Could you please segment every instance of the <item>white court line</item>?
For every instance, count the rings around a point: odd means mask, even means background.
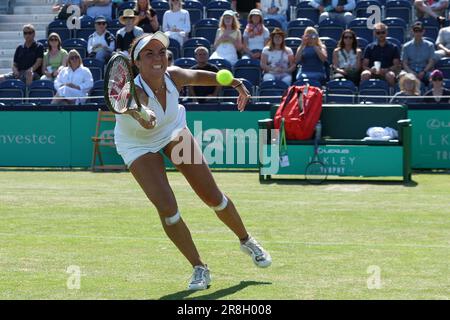
[[[296,245],[313,246],[349,246],[372,247],[395,247],[418,248],[428,249],[432,248],[439,249],[450,249],[450,245],[432,245],[410,244],[400,244],[396,243],[392,244],[370,243],[356,243],[334,242],[313,242],[291,241],[272,241],[263,241],[263,243],[268,244]],[[31,234],[9,233],[0,233],[0,237],[21,237],[25,236],[27,237],[50,238],[64,238],[87,239],[110,240],[139,240],[146,241],[150,240],[157,241],[167,241],[170,239],[163,237],[138,237],[116,236],[104,236],[84,235],[62,234]],[[209,239],[195,238],[194,241],[199,242],[229,242],[236,243],[236,240],[220,239]]]

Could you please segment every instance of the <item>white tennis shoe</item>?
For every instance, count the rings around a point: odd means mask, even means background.
[[[211,277],[210,272],[207,266],[203,266],[195,266],[194,269],[192,277],[188,286],[188,290],[202,290],[207,289],[211,281]]]
[[[245,243],[241,243],[240,247],[243,252],[251,256],[253,261],[255,265],[261,268],[265,268],[270,266],[272,262],[272,259],[269,253],[266,251],[264,249],[251,235]]]

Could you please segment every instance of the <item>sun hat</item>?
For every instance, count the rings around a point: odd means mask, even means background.
[[[133,18],[134,20],[134,24],[138,23],[137,22],[138,17],[135,15],[134,10],[130,9],[125,9],[122,15],[123,16],[120,16],[119,20],[121,24],[126,25],[126,21],[124,21],[128,18]]]

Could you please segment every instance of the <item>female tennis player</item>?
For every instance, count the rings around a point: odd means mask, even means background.
[[[129,169],[149,199],[157,209],[165,232],[194,268],[192,277],[188,286],[189,291],[206,289],[211,281],[210,271],[200,256],[193,241],[189,230],[182,218],[173,192],[167,178],[162,154],[165,154],[185,177],[193,189],[203,202],[214,210],[221,221],[231,229],[240,241],[241,250],[250,255],[258,267],[268,267],[271,263],[271,257],[253,237],[249,235],[231,199],[220,191],[216,183],[198,145],[187,127],[185,110],[183,106],[178,104],[180,90],[185,86],[217,86],[216,73],[206,71],[182,69],[178,67],[168,67],[167,50],[169,43],[168,37],[161,32],[146,34],[136,39],[131,50],[132,63],[140,72],[134,81],[140,102],[153,111],[156,118],[156,124],[150,129],[143,128],[130,114],[116,115],[115,140],[118,153],[122,156]],[[233,78],[232,86],[239,92],[237,109],[243,111],[251,95],[241,81]]]

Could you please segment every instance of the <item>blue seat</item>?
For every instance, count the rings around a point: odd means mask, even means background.
[[[117,32],[117,31],[121,29],[123,26],[118,19],[113,19],[115,20],[108,21],[107,24],[107,30],[111,32],[115,37]]]
[[[190,17],[190,21],[193,26],[195,24],[203,18],[203,4],[200,2],[196,0],[188,0],[184,2],[183,8],[189,12]]]
[[[412,5],[410,1],[406,0],[389,0],[386,2],[385,9],[385,14],[386,18],[391,17],[400,18],[404,20],[407,25],[411,22],[412,12]]]
[[[127,2],[123,2],[118,6],[117,10],[116,17],[120,17],[125,9],[134,9],[136,1],[129,1]]]
[[[450,58],[442,58],[436,63],[435,68],[436,69],[440,70],[443,72],[445,80],[450,78]]]
[[[298,48],[301,44],[302,43],[302,39],[299,37],[289,37],[285,39],[285,45],[290,48],[292,49],[294,55],[295,55]]]
[[[201,37],[193,37],[184,42],[182,49],[182,56],[185,57],[195,57],[195,56],[194,52],[197,47],[202,46],[206,47],[209,51],[211,46],[211,45],[210,41],[205,38]]]
[[[260,86],[259,93],[258,95],[262,97],[275,96],[283,96],[283,95],[288,88],[289,87],[285,82],[276,80],[268,80],[270,81],[265,81],[261,82]],[[279,103],[281,102],[281,98],[261,98],[258,100],[262,101],[274,103]]]
[[[216,66],[219,70],[224,69],[226,69],[230,71],[233,71],[232,65],[228,60],[224,59],[220,59],[216,58],[218,59],[210,59],[207,61],[211,64]]]
[[[72,32],[67,27],[66,21],[64,20],[55,20],[51,22],[50,22],[48,26],[47,36],[54,32],[58,34],[60,37],[62,42],[63,41],[72,38]]]
[[[424,36],[425,37],[433,39],[433,44],[437,38],[439,30],[439,25],[436,19],[432,18],[424,18],[419,20],[423,23],[424,31],[425,29]]]
[[[365,102],[376,103],[389,103],[389,98],[365,97],[361,97],[365,95],[374,96],[389,96],[389,92],[390,92],[388,83],[386,81],[377,79],[370,79],[360,83],[358,99],[359,103]]]
[[[281,23],[278,20],[267,18],[265,19],[264,20],[264,26],[267,27],[270,32],[272,32],[276,27],[281,28],[283,28],[282,27]]]
[[[297,10],[296,14],[297,18],[304,18],[309,19],[312,21],[316,24],[318,24],[319,18],[319,10],[314,8],[313,7],[309,5],[309,1],[299,1],[297,5]]]
[[[381,3],[377,0],[360,0],[356,2],[356,8],[355,6],[354,12],[357,18],[367,18],[373,14],[374,13],[370,10],[368,14],[367,12],[367,8],[371,6],[376,6],[381,9]]]
[[[45,80],[34,80],[30,85],[28,89],[28,98],[29,96],[28,103],[34,103],[37,105],[50,104],[56,92],[53,81]],[[31,99],[33,98],[49,98],[47,99]]]
[[[328,82],[326,86],[326,103],[332,103],[351,104],[355,103],[355,98],[357,93],[357,89],[353,82],[349,80],[343,79],[339,79],[337,80],[333,80]],[[335,96],[336,95],[351,95],[351,97],[347,97]]]
[[[95,80],[93,87],[90,92],[89,95],[91,97],[96,97],[100,96],[102,98],[99,98],[89,99],[89,102],[96,103],[100,105],[104,105],[105,104],[104,95],[104,80],[97,80],[96,82]]]
[[[357,37],[357,42],[358,46],[362,51],[363,53],[365,49],[369,43],[367,39],[359,37]]]
[[[397,46],[399,50],[400,53],[402,49],[402,44],[397,38],[391,37],[386,37],[386,41],[387,40]]]
[[[293,20],[288,23],[287,32],[287,36],[290,37],[302,37],[306,28],[309,27],[314,27],[315,23],[312,20],[304,18],[298,18],[300,19]]]
[[[80,29],[76,29],[75,32],[74,37],[78,38],[82,38],[87,41],[90,35],[95,32],[95,21],[92,17],[85,15],[80,18],[80,24],[81,28]]]
[[[83,39],[79,38],[74,38],[70,39],[63,40],[62,47],[68,51],[74,49],[78,51],[82,59],[86,58],[87,52],[87,41]]]
[[[18,103],[23,103],[23,100],[2,100],[1,98],[23,98],[25,95],[25,90],[26,86],[25,83],[19,80],[14,79],[12,80],[6,80],[0,83],[0,98],[0,102],[5,104],[6,105],[14,105]]]
[[[321,42],[326,46],[328,58],[328,63],[332,63],[332,57],[334,49],[336,49],[337,45],[337,41],[336,40],[329,37],[320,37]]]
[[[399,43],[404,43],[405,41],[405,34],[407,30],[407,26],[406,22],[402,19],[400,18],[390,17],[382,21],[387,27],[388,25],[388,36],[391,37],[395,38],[401,42]]]
[[[207,18],[211,18],[220,19],[224,11],[232,9],[231,8],[231,3],[227,1],[218,0],[216,1],[210,1],[206,6],[206,16]]]
[[[238,60],[234,66],[234,78],[243,78],[248,80],[253,86],[258,86],[261,80],[261,69],[259,60],[247,59]]]
[[[288,86],[285,82],[277,80],[269,80],[267,81],[262,81],[260,85],[260,89],[267,89],[274,88],[286,90],[288,87]]]
[[[156,0],[157,1],[151,1],[151,6],[155,11],[157,15],[158,20],[160,24],[161,25],[162,25],[164,13],[168,10],[170,9],[169,4],[169,2]]]
[[[349,23],[348,28],[354,31],[357,37],[360,37],[366,39],[370,44],[373,40],[373,30],[367,28],[367,18],[355,18],[354,20]]]
[[[40,39],[36,41],[40,43],[44,46],[44,49],[48,49],[48,40],[46,39]]]
[[[322,37],[328,37],[333,39],[337,41],[339,40],[345,28],[344,24],[332,19],[328,18],[319,23],[319,36]]]
[[[311,85],[312,86],[320,88],[322,85],[319,81],[312,79],[305,78],[301,78],[297,80],[292,84],[296,86],[301,86],[307,84]]]
[[[173,60],[175,60],[181,57],[181,47],[180,43],[176,40],[172,38],[169,38],[169,45],[168,49],[173,52]]]
[[[177,59],[174,61],[174,65],[185,69],[189,69],[190,68],[196,64],[197,64],[196,60],[193,58],[183,58],[185,57]]]
[[[207,39],[211,42],[209,43],[214,43],[216,35],[217,30],[219,25],[219,20],[215,19],[202,19],[194,26],[193,35],[195,37],[202,37]]]
[[[238,96],[238,92],[237,90],[233,88],[228,86],[229,87],[224,87],[222,92],[222,96],[227,97],[236,97]],[[252,83],[246,79],[242,79],[242,81],[245,86],[250,93],[251,94],[253,95],[254,92]],[[225,102],[232,102],[232,100],[228,99],[224,99]]]
[[[103,79],[104,63],[101,61],[94,58],[87,58],[82,60],[85,67],[89,68],[93,77],[94,82]]]

